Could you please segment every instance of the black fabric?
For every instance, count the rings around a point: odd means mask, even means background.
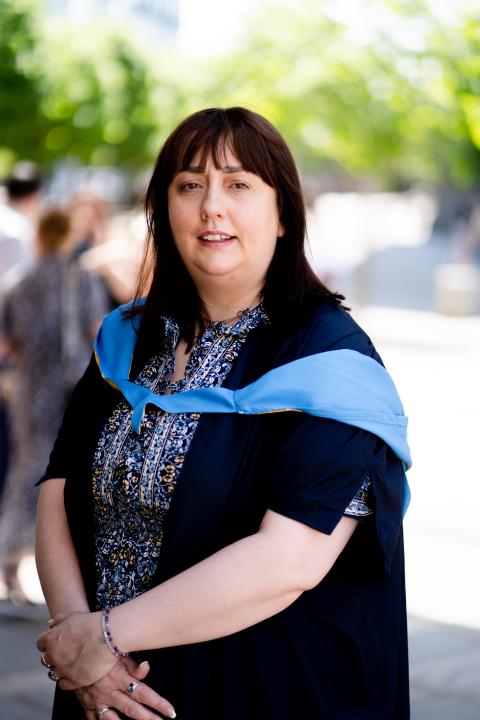
[[[401,464],[379,439],[369,433],[340,423],[295,413],[279,413],[263,416],[203,415],[186,458],[167,519],[156,582],[160,583],[223,547],[256,531],[265,512],[269,508],[330,534],[367,474],[372,482],[375,516],[359,525],[343,553],[323,581],[281,613],[234,635],[200,644],[147,652],[152,668],[147,681],[173,703],[181,720],[237,720],[298,719],[327,720],[405,720],[409,715],[406,622],[401,514]],[[65,507],[92,607],[95,589],[93,531],[91,503],[91,463],[99,433],[120,395],[102,380],[93,362],[75,391],[45,477],[66,477]],[[294,336],[281,344],[268,328],[257,328],[249,336],[224,385],[235,389],[253,381],[268,369],[298,357],[331,349],[351,348],[380,360],[368,338],[345,311],[326,302]],[[57,691],[53,718],[80,719],[84,716],[72,694]]]

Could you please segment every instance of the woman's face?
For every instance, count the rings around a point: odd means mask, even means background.
[[[256,288],[258,293],[263,286],[267,270],[273,257],[278,236],[283,234],[278,212],[276,191],[262,180],[259,176],[244,170],[234,153],[226,146],[224,156],[224,166],[217,170],[210,156],[202,173],[198,166],[199,156],[193,158],[191,167],[175,175],[168,189],[169,220],[176,247],[189,273],[199,289],[207,287],[209,283],[226,280],[225,285],[237,289],[244,284],[246,293]]]

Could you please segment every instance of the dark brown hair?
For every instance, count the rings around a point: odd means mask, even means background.
[[[39,245],[42,252],[56,252],[66,241],[70,231],[70,220],[68,215],[62,210],[58,208],[49,208],[43,212],[39,219],[37,232]]]
[[[306,219],[304,202],[297,170],[289,148],[278,131],[263,116],[241,107],[227,108],[211,108],[196,112],[185,119],[168,137],[157,159],[147,191],[145,204],[148,228],[148,249],[136,300],[138,300],[146,285],[150,287],[145,304],[133,312],[142,313],[136,355],[144,362],[158,350],[153,339],[159,337],[158,325],[161,314],[173,317],[179,325],[181,335],[190,346],[194,339],[195,328],[204,329],[204,309],[194,284],[175,247],[169,222],[167,193],[169,185],[177,173],[188,168],[193,158],[199,153],[201,168],[211,156],[216,168],[221,167],[225,146],[231,148],[246,171],[254,173],[276,190],[280,220],[285,232],[278,240],[263,290],[263,304],[274,326],[279,323],[286,330],[295,326],[324,298],[339,304],[344,298],[328,290],[314,274],[305,256]]]

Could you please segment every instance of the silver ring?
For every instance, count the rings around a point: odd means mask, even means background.
[[[139,680],[134,680],[129,683],[126,692],[127,695],[131,696],[140,682]]]
[[[61,676],[58,676],[55,672],[54,668],[52,667],[53,668],[49,669],[48,674],[49,679],[50,679],[55,682],[59,681],[61,678]]]
[[[102,709],[95,707],[95,709],[97,720],[102,720],[102,717],[104,713],[111,709],[112,708],[108,707]]]
[[[43,653],[40,660],[42,665],[49,670],[53,670],[53,666],[48,663],[45,658],[45,653]]]

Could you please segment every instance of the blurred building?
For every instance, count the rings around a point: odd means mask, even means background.
[[[172,44],[176,39],[179,22],[179,0],[44,0],[46,7],[52,14],[68,16],[72,20],[82,22],[90,19],[96,15],[112,16],[117,21],[126,20],[130,21],[134,20],[157,41],[164,43]]]

